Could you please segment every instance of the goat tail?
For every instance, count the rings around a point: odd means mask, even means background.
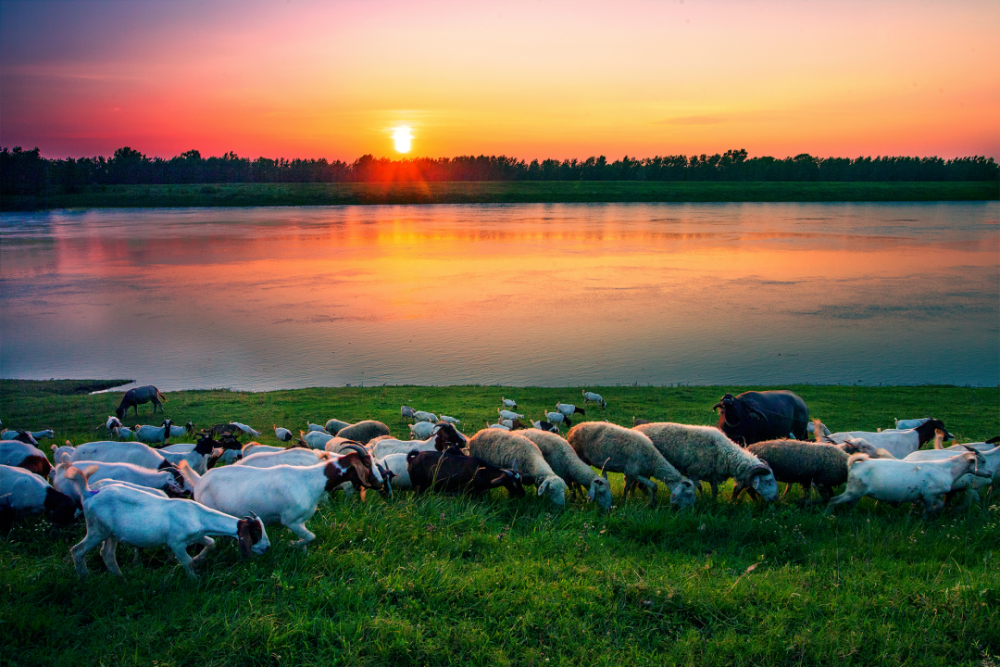
[[[851,455],[848,460],[848,470],[857,462],[869,460],[869,455],[864,453],[857,453]]]
[[[821,420],[817,418],[813,418],[814,430],[814,437],[817,444],[823,444],[823,432]]]

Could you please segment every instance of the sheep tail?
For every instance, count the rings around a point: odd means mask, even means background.
[[[857,462],[868,460],[870,458],[868,454],[862,453],[857,453],[851,455],[848,460],[848,469]]]

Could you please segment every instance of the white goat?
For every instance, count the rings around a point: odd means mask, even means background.
[[[977,489],[989,485],[1000,469],[1000,447],[996,447],[986,451],[982,451],[962,445],[957,445],[944,449],[938,449],[920,450],[907,456],[904,460],[913,462],[945,460],[960,454],[971,451],[979,456],[977,463],[979,472],[984,473],[989,477],[978,474],[966,474],[959,478],[953,483],[951,492],[966,491],[964,505],[967,505],[974,500],[978,501],[979,497]]]
[[[248,425],[233,421],[229,422],[243,432],[243,433],[257,437],[261,436],[261,432],[254,429]]]
[[[599,403],[602,408],[606,408],[606,402],[601,395],[596,393],[583,390],[582,393],[584,398],[585,404],[592,402]]]
[[[556,425],[565,423],[569,427],[573,426],[569,417],[560,412],[556,411],[557,412],[545,412],[545,421]]]
[[[300,431],[300,437],[307,443],[310,448],[324,450],[326,443],[336,437],[324,431],[312,431],[306,432]]]
[[[427,421],[419,421],[416,423],[408,426],[410,432],[413,437],[422,440],[430,437],[437,432],[440,427],[435,423]]]
[[[325,427],[317,424],[307,422],[307,432],[319,432],[327,434]]]
[[[517,409],[517,404],[515,400],[502,397],[501,400],[504,407],[505,408]]]
[[[444,415],[440,415],[440,421],[446,422],[455,425],[457,425],[461,423],[459,419],[450,416]]]
[[[291,442],[293,435],[291,431],[286,428],[273,426],[276,439],[282,442]]]
[[[45,512],[52,523],[69,524],[75,517],[77,506],[73,498],[52,487],[41,477],[22,468],[4,465],[0,465],[0,506],[7,505],[16,512],[33,514]]]
[[[892,459],[871,459],[867,454],[853,454],[848,461],[848,480],[845,492],[829,500],[827,512],[832,513],[835,506],[842,503],[854,503],[866,496],[892,503],[914,502],[919,500],[924,503],[925,518],[944,507],[944,496],[949,493],[957,480],[968,473],[981,476],[986,474],[977,470],[977,454],[967,452],[943,460],[918,462]]]
[[[524,418],[524,415],[509,410],[503,409],[498,408],[497,411],[501,419],[508,420],[513,420],[517,419]]]
[[[287,450],[283,447],[263,445],[256,442],[251,442],[244,445],[241,451],[243,458],[259,452],[278,452]]]
[[[160,490],[172,497],[180,497],[191,491],[185,487],[185,481],[177,469],[152,470],[127,463],[78,460],[71,464],[65,460],[53,469],[52,486],[68,496],[74,493],[72,484],[67,482],[66,475],[68,469],[75,466],[79,468],[95,468],[92,478],[95,482],[106,479],[111,479]],[[73,497],[81,506],[84,499],[78,495]]]
[[[433,423],[438,421],[437,416],[433,413],[428,412],[424,411],[415,411],[413,417],[417,422],[431,422]]]
[[[330,460],[331,454],[327,452],[298,447],[276,452],[259,452],[243,458],[233,464],[261,468],[267,468],[279,465],[306,466],[315,465],[320,462]]]
[[[194,489],[194,499],[208,507],[233,515],[244,515],[255,512],[265,524],[282,523],[302,539],[292,544],[305,548],[316,536],[305,527],[305,522],[311,518],[323,493],[332,491],[346,480],[367,488],[381,489],[383,480],[367,451],[359,447],[356,451],[340,456],[333,455],[329,461],[306,467],[283,465],[267,468],[238,465],[214,468],[203,476],[199,476],[183,464],[179,467]]]
[[[899,430],[913,429],[930,420],[929,416],[924,418],[916,419],[894,419],[895,424],[894,429]]]
[[[122,541],[139,548],[169,547],[191,578],[197,578],[194,567],[201,562],[215,543],[210,536],[226,536],[238,539],[241,555],[264,554],[270,545],[263,522],[251,514],[242,520],[188,500],[164,498],[122,485],[112,485],[95,492],[88,488],[88,469],[80,470],[71,466],[65,476],[76,488],[79,495],[85,498],[83,507],[87,525],[87,536],[70,550],[79,576],[85,578],[88,574],[85,557],[90,550],[103,543],[101,555],[109,571],[116,576],[123,576],[116,559],[117,542]],[[205,548],[193,559],[187,554],[187,546],[201,543]]]
[[[36,441],[42,439],[49,439],[54,438],[54,430],[50,428],[42,431],[27,431]],[[12,430],[8,430],[0,434],[0,440],[13,440],[18,435],[19,431]]]
[[[117,426],[110,429],[115,438],[120,441],[131,441],[135,440],[135,434],[133,430],[127,427],[121,426]]]
[[[901,459],[920,448],[924,444],[932,440],[937,429],[945,430],[944,424],[938,420],[931,419],[912,429],[900,430],[888,430],[877,432],[854,431],[833,433],[826,439],[834,443],[842,443],[851,438],[861,438],[877,448],[885,449],[897,459]],[[946,433],[946,437],[952,437]]]
[[[158,427],[147,425],[136,425],[134,430],[137,441],[147,443],[160,443],[165,444],[170,435],[171,423],[169,419],[164,421],[162,425]]]

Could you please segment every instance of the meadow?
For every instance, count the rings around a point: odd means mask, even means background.
[[[88,186],[73,194],[54,192],[41,195],[6,195],[0,199],[0,210],[9,211],[86,208],[224,207],[269,206],[446,204],[675,202],[758,202],[977,201],[1000,199],[1000,188],[995,181],[913,182],[726,182],[580,181],[463,181],[457,182],[382,183],[292,183]]]
[[[137,568],[127,547],[118,549],[125,579],[107,574],[95,551],[89,557],[91,579],[77,579],[67,552],[85,533],[82,523],[60,531],[39,518],[29,519],[0,540],[0,663],[15,665],[314,665],[664,665],[1000,665],[1000,499],[995,493],[981,505],[923,520],[921,507],[894,508],[868,499],[828,517],[821,506],[799,508],[797,488],[786,501],[768,505],[730,501],[731,481],[714,502],[708,492],[690,512],[648,507],[644,498],[622,499],[622,479],[611,475],[617,506],[606,516],[577,498],[561,510],[536,496],[510,501],[499,490],[483,500],[399,493],[388,502],[372,493],[366,503],[335,497],[308,523],[318,537],[306,554],[289,546],[292,533],[279,526],[269,527],[272,549],[260,558],[240,560],[235,543],[221,540],[193,583],[161,550],[143,553]],[[400,404],[457,416],[469,435],[495,416],[501,395],[518,400],[518,411],[534,416],[557,401],[580,402],[580,388],[390,386],[325,388],[251,393],[221,390],[169,392],[165,416],[201,427],[236,419],[262,430],[261,443],[274,444],[272,423],[298,431],[307,421],[380,419],[399,437],[408,431],[398,412]],[[1000,434],[1000,388],[828,386],[787,386],[805,399],[813,414],[835,430],[891,428],[894,417],[936,416],[962,441],[982,440]],[[91,441],[122,395],[84,393],[99,381],[53,383],[1,380],[0,415],[5,426],[54,427],[58,440]],[[715,423],[711,407],[722,394],[759,387],[629,387],[590,387],[608,400],[607,410],[588,406],[586,418],[631,425],[633,416],[698,424]],[[147,404],[125,422],[159,423]]]

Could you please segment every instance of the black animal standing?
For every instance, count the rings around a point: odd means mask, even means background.
[[[130,407],[134,408],[136,417],[138,415],[138,405],[153,402],[154,415],[158,406],[163,413],[162,401],[166,401],[166,397],[153,385],[148,385],[130,389],[124,395],[120,404],[115,411],[118,418],[123,419]]]
[[[775,439],[788,438],[790,434],[800,440],[808,439],[807,426],[810,420],[808,407],[802,399],[791,391],[783,390],[775,390],[761,392],[749,391],[734,397],[728,393],[712,408],[720,410],[718,427],[734,442],[744,445]]]

